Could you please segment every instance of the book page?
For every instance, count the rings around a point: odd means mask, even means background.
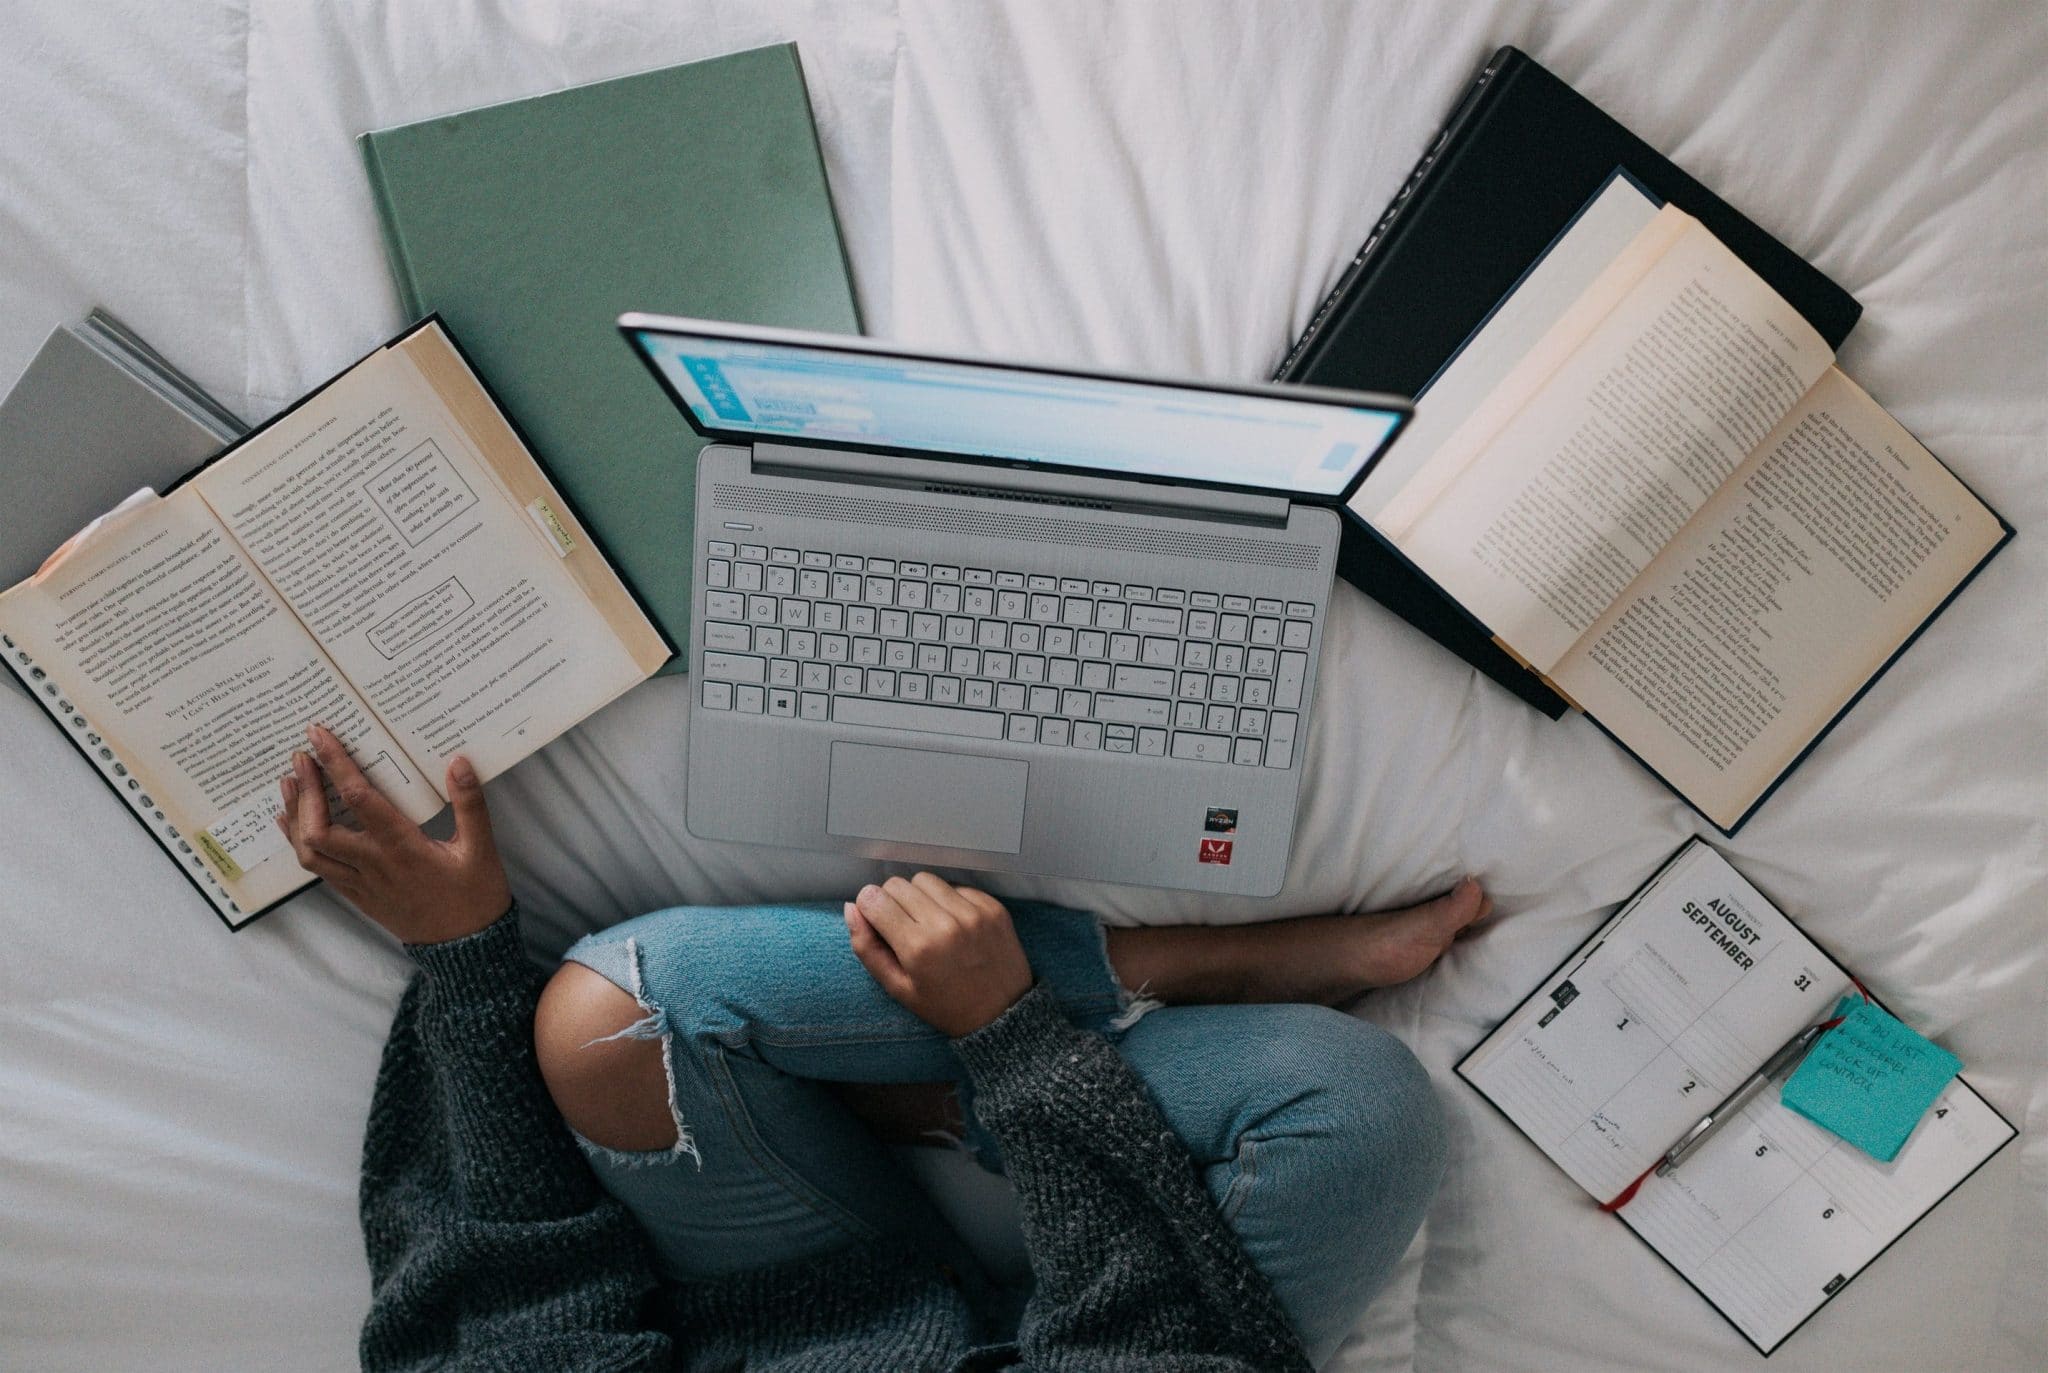
[[[1950,1082],[1891,1164],[1881,1163],[1780,1104],[1778,1086],[1769,1089],[1667,1176],[1649,1178],[1619,1215],[1766,1354],[2015,1134],[2013,1130],[1961,1079]]]
[[[1831,368],[1730,481],[1551,673],[1560,687],[1715,823],[1732,826],[1998,542],[2004,532],[1994,516],[1888,414],[1839,371]]]
[[[44,668],[181,834],[200,849],[240,908],[253,911],[311,882],[271,820],[280,806],[278,784],[310,723],[327,723],[410,818],[425,819],[442,803],[194,492],[187,487],[109,518],[32,579],[0,596],[0,628]]]
[[[1667,245],[1580,342],[1571,311],[1440,453],[1381,518],[1398,547],[1519,655],[1546,674],[1725,481],[1826,369],[1832,357],[1821,337],[1747,266],[1692,218],[1667,205],[1638,239]],[[1642,250],[1632,244],[1612,270],[1625,276]],[[1587,302],[1597,303],[1606,293],[1597,283]]]
[[[1661,207],[1626,176],[1615,175],[1416,398],[1413,418],[1348,503],[1355,513],[1378,527],[1381,514],[1506,379],[1512,369],[1540,343],[1652,221]]]
[[[1729,1097],[1794,1036],[1824,1017],[1850,985],[1848,978],[1713,849],[1697,842],[1685,849],[1615,921],[1466,1058],[1458,1068],[1583,1189],[1605,1203],[1659,1160],[1693,1124]]]
[[[463,752],[485,779],[496,775],[649,675],[564,564],[577,532],[562,507],[522,508],[406,354],[393,346],[368,358],[202,474],[194,484],[433,785],[439,787],[447,758]]]

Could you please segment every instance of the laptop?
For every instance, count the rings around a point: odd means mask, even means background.
[[[1278,893],[1285,879],[1345,502],[1406,421],[1411,407],[1395,397],[1314,388],[1184,381],[922,352],[863,339],[631,313],[618,326],[706,445],[697,466],[686,825],[696,837],[835,851],[924,866],[1041,874],[1259,897]]]

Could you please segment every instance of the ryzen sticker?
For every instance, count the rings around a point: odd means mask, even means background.
[[[1200,841],[1198,861],[1203,864],[1230,865],[1234,841],[1218,839],[1204,839]]]
[[[1211,833],[1234,834],[1238,821],[1238,811],[1232,808],[1208,807],[1205,813],[1205,831]]]

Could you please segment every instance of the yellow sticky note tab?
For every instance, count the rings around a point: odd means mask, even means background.
[[[225,880],[232,881],[238,880],[244,876],[244,871],[227,850],[208,831],[200,831],[195,837],[195,842],[201,852],[220,873]]]
[[[575,542],[571,534],[545,498],[537,498],[527,506],[528,513],[557,550],[559,556],[566,557],[574,550]]]

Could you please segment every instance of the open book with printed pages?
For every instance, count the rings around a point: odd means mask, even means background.
[[[1858,697],[2011,535],[2012,529],[1839,369],[1820,334],[1694,218],[1616,173],[1433,381],[1409,431],[1350,507],[1487,630],[1724,833],[1733,833]]]
[[[436,318],[429,318],[371,354],[161,493],[143,489],[77,533],[30,577],[0,595],[0,644],[60,728],[86,751],[230,928],[240,928],[311,882],[275,825],[279,782],[309,723],[325,723],[408,818],[421,822],[442,809],[446,760],[461,752],[488,780],[652,674],[671,651]]]
[[[1702,1118],[1733,1096],[1780,1051],[1861,987],[1708,844],[1692,839],[1455,1068],[1593,1199],[1608,1207],[1763,1354],[1768,1354],[2009,1141],[2017,1130],[1960,1077],[1951,1080],[1890,1162],[1879,1162],[1783,1104],[1775,1078],[1666,1174],[1656,1167]]]

